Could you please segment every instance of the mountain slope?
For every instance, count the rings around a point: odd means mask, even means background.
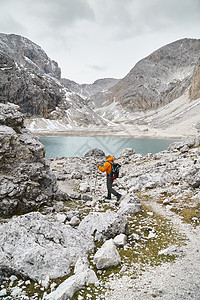
[[[193,75],[192,77],[192,81],[190,89],[190,98],[193,100],[200,98],[200,57],[194,69]]]
[[[118,82],[115,86],[110,88],[107,93],[91,97],[91,101],[96,104],[97,109],[99,106],[98,100],[101,96],[101,109],[104,104],[106,108],[109,103],[116,101],[129,111],[133,111],[153,109],[163,106],[182,95],[186,89],[190,86],[193,70],[200,56],[200,40],[192,39],[183,39],[167,45],[157,50],[145,58],[138,62],[124,78]]]

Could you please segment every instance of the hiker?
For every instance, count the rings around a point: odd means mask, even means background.
[[[112,188],[113,180],[111,178],[112,163],[114,163],[114,157],[113,157],[109,155],[105,155],[106,161],[103,167],[101,167],[98,163],[97,166],[101,172],[105,172],[106,170],[107,178],[107,187],[108,193],[106,199],[111,199],[111,194],[115,195],[117,197],[117,201],[119,201],[122,195],[117,192]]]

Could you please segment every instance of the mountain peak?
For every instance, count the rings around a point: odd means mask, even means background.
[[[26,38],[19,35],[12,34],[8,34],[0,33],[0,51],[5,54],[13,58],[18,64],[28,68],[36,70],[41,72],[42,70],[46,74],[48,74],[60,80],[61,75],[61,71],[56,62],[50,59],[42,48],[33,42]]]

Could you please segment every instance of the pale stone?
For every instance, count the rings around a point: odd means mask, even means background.
[[[71,226],[78,226],[80,224],[80,220],[77,216],[73,216],[69,223]]]
[[[96,265],[97,269],[104,269],[112,266],[116,266],[121,263],[121,259],[113,240],[114,239],[109,239],[111,240],[106,241],[100,249],[95,253],[94,257],[94,261]]]
[[[57,221],[49,220],[48,217],[37,212],[33,212],[25,215],[13,217],[7,222],[3,224],[0,224],[0,244],[4,246],[0,250],[0,265],[9,268],[10,264],[15,271],[23,274],[34,280],[43,280],[47,283],[47,275],[49,279],[64,276],[71,271],[71,267],[81,255],[87,255],[94,250],[93,240],[91,236],[88,236],[87,232],[83,233],[66,224]],[[11,258],[7,254],[8,252],[12,254]]]
[[[127,218],[113,211],[106,211],[105,213],[103,212],[92,212],[87,215],[81,222],[78,227],[79,231],[86,232],[91,235],[95,234],[95,240],[100,241],[104,239],[105,237],[108,238],[113,238],[117,235],[121,233],[128,233],[127,220]]]
[[[7,295],[7,291],[4,287],[4,289],[0,290],[0,297],[3,297]]]
[[[85,193],[85,192],[89,192],[90,190],[89,184],[87,183],[80,183],[79,188],[80,192]]]
[[[119,234],[121,235],[117,235],[114,239],[114,241],[115,245],[120,246],[124,246],[127,242],[127,236],[124,234]]]
[[[98,279],[94,271],[88,268],[89,264],[86,258],[84,257],[80,257],[77,262],[75,266],[75,274],[70,277],[60,284],[57,289],[44,297],[44,300],[65,300],[72,297],[74,293],[82,288],[86,285],[93,284],[98,285],[99,283]]]

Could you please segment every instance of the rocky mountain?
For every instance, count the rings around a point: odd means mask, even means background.
[[[47,55],[42,49],[42,48],[33,42],[21,36],[13,34],[6,34],[0,33],[0,45],[1,55],[4,55],[14,59],[15,63],[27,69],[31,69],[36,71],[40,73],[42,70],[46,74],[48,74],[58,79],[62,78],[61,77],[61,71],[56,62],[50,59]],[[6,60],[5,62],[5,69],[6,67]]]
[[[200,40],[192,39],[182,39],[162,47],[137,63],[125,77],[119,81],[116,85],[112,87],[106,92],[91,97],[92,102],[95,103],[96,111],[100,114],[104,113],[110,103],[111,109],[114,102],[119,110],[124,109],[132,112],[139,111],[143,111],[155,109],[162,107],[183,95],[186,90],[190,87],[194,68],[198,62],[200,55]],[[111,119],[114,116],[107,114],[106,116]],[[101,99],[100,105],[99,103],[99,99]]]
[[[105,124],[105,121],[92,110],[81,97],[61,84],[61,72],[56,62],[50,60],[44,51],[38,45],[23,37],[13,34],[9,35],[5,34],[0,34],[0,102],[3,103],[10,102],[19,105],[24,113],[28,116],[33,116],[53,119],[57,118],[62,120],[63,126],[72,125],[77,126],[92,124]]]

